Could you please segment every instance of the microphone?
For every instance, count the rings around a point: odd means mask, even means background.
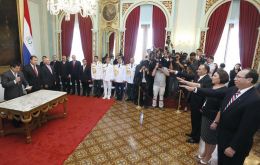
[[[17,78],[20,78],[20,76],[17,72]],[[17,82],[17,84],[20,84],[21,78],[20,81]]]

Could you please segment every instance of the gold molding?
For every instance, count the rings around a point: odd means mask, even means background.
[[[63,55],[62,53],[61,46],[61,33],[57,33],[57,39],[58,41],[57,45],[58,43],[57,47],[58,53],[60,57],[61,60]]]
[[[171,14],[172,10],[172,1],[163,1],[162,3],[167,9],[170,14]]]
[[[205,13],[207,13],[207,12],[212,5],[213,5],[218,1],[220,0],[206,0],[206,4]]]
[[[203,51],[204,51],[204,47],[205,39],[206,32],[205,31],[201,31],[200,38],[200,43],[199,48]]]
[[[124,51],[124,43],[125,43],[124,39],[125,35],[124,37],[125,33],[126,32],[121,32],[120,41],[120,51],[121,49],[123,53]]]
[[[122,15],[126,14],[125,13],[133,3],[123,3],[122,10]]]
[[[258,69],[260,60],[260,37],[258,37],[258,41],[256,47],[257,45],[255,56],[253,62],[252,68],[256,70]],[[259,34],[258,36],[260,36]]]
[[[119,12],[118,7],[116,3],[116,2],[111,3],[113,2],[107,2],[103,4],[102,7],[101,13],[102,19],[106,22],[111,22],[109,23],[117,21],[118,16],[117,18],[117,16]],[[105,19],[103,14],[104,10],[105,7],[109,5],[113,5],[113,7],[114,7],[116,11],[115,10],[115,15],[113,19],[111,20],[107,20]]]

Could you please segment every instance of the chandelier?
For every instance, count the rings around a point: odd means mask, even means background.
[[[75,14],[80,13],[82,17],[85,17],[91,15],[95,15],[97,6],[97,0],[47,0],[47,10],[51,12],[49,13],[53,15],[58,15],[59,13],[64,12],[65,14],[65,20],[70,20],[70,14]]]

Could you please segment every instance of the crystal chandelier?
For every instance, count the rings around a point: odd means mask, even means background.
[[[95,15],[97,6],[97,0],[47,0],[47,10],[51,12],[49,13],[53,15],[57,15],[61,12],[64,12],[65,14],[65,20],[70,20],[70,14],[75,14],[80,13],[82,17],[85,17],[91,15]]]

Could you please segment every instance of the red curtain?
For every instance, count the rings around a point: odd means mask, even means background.
[[[70,21],[65,21],[65,17],[63,18],[61,26],[61,31],[62,29],[61,35],[62,51],[62,55],[67,56],[65,57],[69,57],[71,52],[73,36],[74,29],[75,15],[70,15]]]
[[[240,57],[241,63],[243,68],[251,68],[252,63],[254,55],[257,40],[258,32],[258,28],[260,25],[260,15],[257,9],[254,5],[247,1],[241,1],[240,4],[240,10],[239,29],[239,41],[240,53]]]
[[[152,22],[153,30],[153,43],[156,48],[164,48],[165,44],[166,26],[166,18],[164,14],[160,8],[156,6],[153,6],[153,18]]]
[[[140,6],[139,6],[134,9],[133,10],[129,15],[126,21],[125,41],[125,46],[124,57],[125,63],[129,63],[131,58],[133,57],[136,49],[136,45],[138,32],[140,16]]]
[[[205,53],[207,57],[210,56],[214,56],[217,49],[223,32],[226,22],[231,1],[230,3],[230,1],[223,4],[216,9],[211,16],[208,23],[208,28],[209,28],[207,32],[205,48]]]
[[[87,60],[87,64],[91,64],[92,62],[92,29],[92,22],[90,17],[83,17],[80,15],[78,15],[79,25],[80,32],[82,45],[82,49],[84,54],[85,59]]]
[[[112,33],[109,38],[109,55],[113,54],[114,46],[115,33]]]

